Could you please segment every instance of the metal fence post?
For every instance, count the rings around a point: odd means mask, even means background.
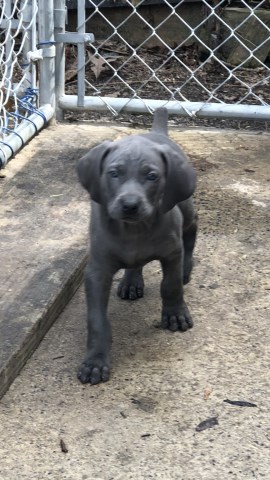
[[[55,109],[55,60],[54,31],[54,0],[39,0],[38,5],[38,26],[39,36],[38,45],[41,50],[42,48],[42,58],[40,61],[40,77],[39,81],[40,99],[40,106],[49,104]]]
[[[12,41],[10,32],[8,32],[8,35],[5,42],[5,49],[6,65],[6,69],[5,80],[7,85],[11,84],[12,80]],[[7,0],[4,4],[4,11],[6,18],[11,18],[11,0]]]
[[[55,83],[56,105],[56,119],[60,121],[63,120],[64,114],[63,110],[59,107],[59,99],[64,95],[65,91],[65,47],[63,42],[56,42],[55,72]],[[54,0],[55,5],[54,12],[55,36],[60,33],[61,34],[65,33],[66,15],[67,12],[65,4],[65,0]]]
[[[79,43],[77,48],[78,58],[78,71],[77,75],[78,93],[78,106],[84,106],[85,88],[85,43]],[[80,34],[85,34],[85,23],[86,19],[85,14],[85,0],[77,0],[77,32]]]
[[[33,28],[28,28],[32,18],[33,10],[33,4],[32,0],[21,0],[20,5],[20,9],[23,13],[23,22],[24,28],[28,30],[25,39],[23,49],[23,56],[22,67],[26,72],[25,76],[25,80],[21,86],[21,90],[24,91],[29,87],[35,88],[35,66],[34,61],[30,69],[30,62],[28,59],[28,52],[32,50],[33,42],[32,36]],[[34,29],[37,27],[33,24]]]

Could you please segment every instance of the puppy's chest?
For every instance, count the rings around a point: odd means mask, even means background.
[[[119,260],[122,264],[123,268],[132,268],[141,266],[153,260],[157,260],[172,253],[175,250],[179,248],[179,238],[175,235],[161,236],[163,237],[156,236],[152,236],[150,232],[148,235],[139,235],[133,238],[128,235],[120,237],[117,247],[117,251],[115,252]]]
[[[138,242],[135,244],[132,242],[123,242],[121,250],[118,251],[118,257],[125,267],[133,267],[140,266],[151,261],[152,260],[157,258],[158,252],[153,248],[149,247],[148,243],[144,243]]]

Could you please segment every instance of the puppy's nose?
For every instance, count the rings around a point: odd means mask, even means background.
[[[133,198],[128,198],[122,201],[122,210],[125,215],[135,215],[138,211],[139,207],[139,203],[137,199]]]

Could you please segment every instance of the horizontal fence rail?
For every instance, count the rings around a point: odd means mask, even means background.
[[[114,116],[121,112],[152,112],[159,106],[166,106],[171,113],[193,117],[214,117],[270,120],[270,93],[269,89],[270,69],[270,1],[217,1],[170,1],[116,0],[112,2],[105,0],[77,0],[77,28],[72,41],[71,32],[63,41],[68,44],[66,48],[66,64],[65,83],[59,90],[58,101],[59,109],[83,111],[89,110],[110,111]]]
[[[40,79],[43,72],[40,63],[44,52],[39,46],[38,23],[42,1],[32,0],[0,0],[0,7],[0,168],[4,166],[11,157],[39,130],[51,119],[54,113],[54,105],[40,101],[40,92],[38,86],[38,62]]]

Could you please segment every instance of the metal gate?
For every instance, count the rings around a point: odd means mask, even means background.
[[[66,77],[66,93],[64,89],[63,73],[58,101],[59,109],[80,111],[87,110],[109,111],[116,116],[120,111],[137,112],[153,112],[158,106],[167,106],[168,112],[193,117],[231,117],[245,119],[270,119],[269,79],[270,75],[270,5],[268,1],[203,0],[199,1],[117,0],[77,0],[77,29],[73,39],[77,49],[77,54],[69,50],[68,60],[73,55],[72,70],[77,61],[77,89],[74,88],[74,74],[72,83]],[[112,9],[125,12],[122,17],[112,15]],[[135,29],[140,32],[139,39],[134,38]],[[152,16],[146,13],[152,7]],[[155,16],[155,12],[162,12],[160,16]],[[72,42],[71,38],[67,35],[66,40]],[[175,33],[170,38],[170,30]],[[67,4],[75,3],[70,0]]]

